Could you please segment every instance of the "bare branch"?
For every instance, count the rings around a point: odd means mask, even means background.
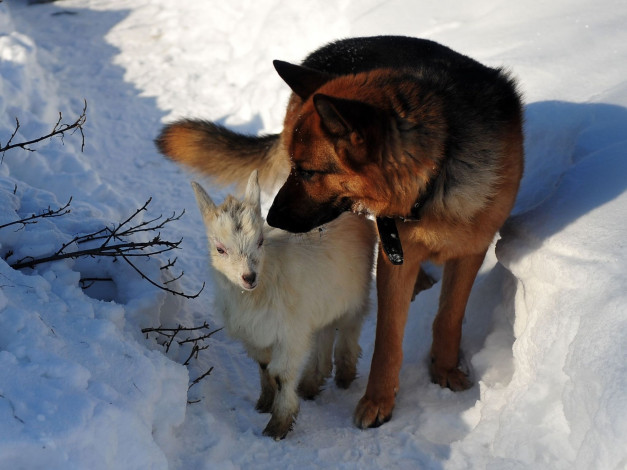
[[[82,257],[95,256],[109,257],[150,256],[168,251],[177,248],[180,242],[156,241],[154,240],[149,242],[129,242],[106,246],[98,246],[93,248],[68,252],[58,252],[49,256],[40,258],[36,258],[29,256],[21,259],[10,265],[14,269],[32,268],[39,264],[66,259],[74,259]],[[163,249],[135,253],[151,247],[166,247]]]
[[[169,293],[191,299],[198,297],[205,287],[205,282],[196,294],[190,295],[168,288],[169,284],[181,278],[184,272],[172,279],[159,283],[154,281],[144,274],[130,259],[137,257],[148,257],[178,249],[183,239],[174,242],[161,239],[160,232],[150,240],[145,242],[128,241],[128,237],[138,233],[156,231],[164,227],[168,223],[180,219],[184,212],[178,215],[174,214],[163,221],[161,216],[143,222],[131,223],[141,212],[146,211],[152,199],[150,198],[146,203],[123,221],[112,228],[106,227],[85,235],[78,235],[64,244],[53,254],[37,258],[31,256],[23,257],[10,265],[15,269],[32,268],[39,264],[66,259],[75,259],[83,257],[111,257],[115,260],[121,258],[130,266],[144,279],[156,287]],[[61,216],[69,212],[70,200],[65,206],[54,211],[50,209],[41,214],[10,223],[0,227],[21,224],[33,223],[36,218]],[[99,241],[97,245],[89,248],[69,250],[71,246],[84,244]],[[166,269],[174,266],[174,262],[169,260]]]
[[[214,367],[212,365],[209,370],[191,382],[191,383],[188,388],[188,392],[190,388],[191,390],[191,387],[197,384],[203,379],[209,375],[213,371]]]
[[[4,153],[7,151],[18,147],[28,151],[36,151],[28,147],[28,146],[59,135],[63,143],[64,132],[72,131],[72,134],[78,130],[81,134],[82,140],[81,151],[84,151],[85,139],[83,127],[86,121],[87,102],[84,99],[84,107],[82,112],[78,118],[71,124],[62,124],[62,115],[59,111],[59,118],[51,132],[41,137],[26,141],[25,142],[13,143],[13,140],[17,133],[20,127],[19,121],[16,117],[16,127],[5,146],[0,147],[0,152],[2,152],[4,159]]]
[[[155,333],[168,339],[164,344],[167,353],[176,337],[183,331],[191,332],[190,331],[196,332],[211,329],[205,321],[202,326],[194,327],[184,327],[179,324],[176,328],[167,328],[160,326],[156,328],[142,328],[142,333],[146,334],[146,339],[150,333]],[[209,344],[205,344],[205,341],[209,339],[212,335],[222,330],[224,328],[219,328],[196,337],[188,337],[183,340],[177,341],[179,345],[192,343],[192,348],[187,358],[182,364],[186,366],[189,365],[192,359],[198,359],[199,352],[209,348]],[[188,390],[194,385],[210,374],[213,369],[213,367],[189,384]]]
[[[15,121],[16,119],[16,125],[15,129],[9,139],[6,146],[4,148],[3,153],[3,157],[5,151],[14,147],[11,144],[20,127],[19,119],[16,116]],[[27,149],[25,149],[31,151],[33,150]]]
[[[184,340],[177,342],[181,345],[187,343],[194,342],[203,341],[209,338],[214,334],[222,330],[224,328],[223,327],[214,330],[204,335],[194,338],[188,338]],[[205,323],[206,324],[202,327],[199,328],[207,329],[210,327]]]
[[[138,215],[142,212],[147,210],[147,206],[149,205],[153,198],[149,198],[144,204],[141,208],[137,209],[134,213],[116,227],[110,234],[106,239],[103,245],[106,245],[112,238],[116,238],[118,233],[122,227],[126,225]]]
[[[93,278],[81,278],[79,281],[80,284],[82,289],[85,290],[91,287],[97,282],[113,282],[113,279],[109,277],[103,278],[95,277],[91,277]]]
[[[201,350],[205,350],[209,348],[209,344],[201,346],[200,347],[197,343],[193,345],[193,346],[190,354],[186,360],[187,361],[184,361],[183,365],[187,366],[190,362],[193,359],[198,359],[198,355]]]
[[[171,345],[179,333],[186,331],[198,331],[211,329],[210,327],[205,321],[202,326],[194,327],[184,327],[180,324],[175,328],[166,328],[161,326],[154,328],[144,328],[140,331],[145,334],[148,339],[148,333],[155,333],[159,335],[167,337],[170,340],[165,343],[166,347],[166,352],[168,352]],[[208,339],[214,334],[222,330],[224,328],[219,328],[203,335],[195,337],[187,337],[185,340],[177,341],[180,346],[187,343],[194,343],[196,346],[198,342],[203,342]],[[203,346],[193,350],[203,350],[207,348]]]
[[[204,321],[203,325],[196,327],[184,327],[179,324],[176,328],[167,328],[160,326],[155,328],[151,327],[142,329],[141,332],[147,334],[153,332],[166,334],[173,333],[177,334],[178,332],[185,331],[196,331],[204,329],[210,329],[209,325]]]
[[[140,276],[151,284],[160,289],[173,294],[181,296],[188,299],[193,299],[199,296],[204,289],[205,285],[204,281],[200,290],[196,294],[192,295],[188,295],[181,292],[175,291],[168,288],[153,281],[149,278],[130,261],[126,255],[121,255],[122,259],[124,259]]]
[[[173,278],[163,282],[164,285],[166,285],[176,281],[180,279],[181,279],[184,274],[184,271],[180,271],[182,272],[177,276]]]
[[[63,206],[53,211],[50,207],[44,211],[40,214],[34,214],[28,217],[5,224],[0,225],[0,229],[8,227],[14,225],[21,224],[22,226],[19,230],[23,228],[28,224],[33,224],[37,223],[37,219],[58,217],[62,216],[71,212],[69,208],[72,200],[71,196],[67,203]]]
[[[145,204],[126,220],[113,229],[106,227],[101,230],[83,238],[77,241],[77,243],[85,243],[91,241],[104,239],[106,240],[105,244],[113,238],[120,238],[143,232],[147,232],[156,231],[163,228],[167,224],[171,222],[178,221],[185,213],[185,209],[178,215],[175,213],[160,223],[155,225],[150,225],[162,219],[162,215],[135,225],[125,230],[120,229],[143,211],[148,209],[146,208],[151,201],[151,197]]]
[[[176,257],[172,260],[168,259],[168,263],[167,264],[160,267],[161,270],[169,270],[169,268],[174,267],[175,263],[176,263],[178,258]]]

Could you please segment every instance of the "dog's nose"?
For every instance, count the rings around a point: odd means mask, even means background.
[[[247,273],[242,275],[242,278],[244,282],[248,285],[252,286],[255,285],[256,277],[256,273],[254,272],[250,272],[252,273]]]
[[[285,230],[283,226],[285,222],[286,218],[285,214],[286,208],[273,203],[273,204],[270,208],[266,218],[267,223],[271,226]]]

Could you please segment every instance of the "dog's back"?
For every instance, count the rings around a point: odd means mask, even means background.
[[[371,37],[362,37],[348,38],[332,42],[309,54],[300,65],[316,70],[338,75],[354,74],[381,68],[401,69],[415,67],[431,67],[440,65],[449,68],[453,67],[469,69],[478,67],[482,67],[480,63],[445,46],[430,40],[419,38],[399,36],[375,36]]]
[[[400,70],[411,69],[413,73],[421,70],[437,79],[454,74],[451,84],[460,80],[466,84],[491,82],[498,87],[477,95],[477,110],[489,108],[482,105],[488,100],[505,95],[511,97],[514,108],[518,101],[514,86],[500,70],[486,67],[478,62],[447,47],[426,39],[399,36],[376,36],[344,39],[327,44],[308,55],[302,62],[302,66],[330,74],[329,78],[385,68]],[[251,171],[258,168],[260,181],[264,190],[271,190],[287,178],[290,168],[289,156],[279,135],[251,136],[239,134],[215,123],[196,119],[183,119],[165,126],[155,142],[161,153],[173,160],[213,178],[219,184],[235,184],[242,187]],[[302,98],[292,93],[288,107],[298,113]],[[474,93],[469,85],[466,89],[470,95]]]

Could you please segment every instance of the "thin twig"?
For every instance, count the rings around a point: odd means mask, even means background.
[[[93,278],[81,278],[79,281],[80,284],[82,289],[85,290],[91,287],[97,282],[113,282],[113,279],[109,277],[104,278],[95,277],[91,277]]]
[[[160,326],[155,328],[151,327],[141,329],[142,333],[149,333],[153,332],[160,333],[176,333],[182,331],[196,331],[204,329],[210,329],[209,325],[205,322],[202,326],[194,327],[184,327],[179,324],[176,328],[167,328]]]
[[[205,288],[205,281],[200,289],[197,293],[193,295],[189,295],[179,291],[175,291],[157,283],[150,279],[129,260],[127,255],[122,254],[121,256],[140,276],[151,284],[160,289],[173,294],[181,296],[188,299],[193,299],[198,297]]]
[[[201,350],[205,350],[209,348],[209,347],[208,343],[207,345],[199,346],[198,344],[194,344],[192,348],[191,352],[187,359],[183,363],[183,365],[188,366],[192,358],[197,359],[198,359],[198,354]]]
[[[209,370],[191,382],[188,388],[188,391],[193,386],[200,382],[203,379],[211,373],[214,368],[212,365]]]
[[[110,232],[109,236],[105,237],[105,241],[102,246],[105,246],[112,238],[116,238],[116,236],[120,229],[142,212],[147,210],[147,206],[151,203],[152,198],[149,198],[143,206],[135,211],[134,213],[112,230]],[[94,240],[96,238],[90,238],[86,241]]]
[[[67,214],[71,212],[71,209],[68,209],[72,200],[71,196],[67,203],[63,206],[53,211],[50,207],[46,210],[40,214],[34,214],[28,217],[5,224],[0,225],[0,229],[8,227],[13,225],[20,224],[22,225],[21,229],[28,224],[33,224],[37,223],[37,219],[59,217]]]
[[[222,330],[224,328],[222,327],[211,331],[211,332],[199,337],[193,338],[188,338],[184,340],[177,342],[181,345],[187,343],[201,341],[203,341],[209,338],[214,334]],[[200,328],[209,329],[208,325],[204,324],[206,325]]]
[[[181,271],[181,272],[178,276],[174,277],[173,278],[166,281],[163,281],[163,284],[166,285],[176,281],[182,278],[184,274],[184,271]]]
[[[168,263],[167,264],[160,267],[161,270],[169,270],[169,268],[174,267],[175,263],[176,263],[178,258],[176,257],[172,260],[168,259]]]
[[[161,326],[154,328],[142,328],[142,333],[146,334],[146,339],[150,333],[155,333],[168,339],[164,344],[167,353],[178,334],[184,331],[198,331],[211,329],[205,321],[202,326],[194,327],[184,327],[180,324],[175,328],[168,328]],[[199,352],[209,348],[209,344],[203,343],[214,334],[222,330],[224,328],[219,328],[199,336],[193,337],[189,337],[183,340],[177,341],[179,345],[193,343],[192,348],[187,358],[182,364],[186,366],[189,365],[192,359],[198,359]],[[211,373],[213,366],[210,370],[193,381],[189,386],[188,390],[194,385]]]
[[[14,269],[32,268],[39,264],[66,259],[74,259],[82,257],[93,257],[97,256],[108,257],[119,257],[150,256],[172,250],[179,247],[180,242],[174,242],[155,240],[148,242],[127,242],[114,245],[104,246],[98,246],[93,248],[63,253],[58,252],[52,255],[40,258],[36,258],[29,256],[21,259],[10,265]],[[152,247],[166,247],[162,249],[148,252],[134,253],[136,251],[140,251]]]
[[[84,99],[84,107],[82,112],[78,118],[71,124],[61,124],[62,116],[61,112],[59,112],[59,118],[51,132],[43,136],[23,142],[16,143],[12,143],[20,127],[20,124],[18,118],[16,118],[16,127],[5,146],[0,147],[4,159],[4,153],[7,151],[18,147],[31,152],[35,150],[28,147],[28,146],[56,136],[60,136],[63,142],[64,133],[73,129],[74,133],[77,129],[81,134],[82,138],[81,151],[84,151],[85,139],[83,129],[86,119],[87,102]]]
[[[62,245],[56,252],[50,255],[37,258],[30,256],[23,257],[10,265],[15,269],[32,268],[39,264],[68,259],[75,259],[83,257],[112,257],[115,261],[120,257],[128,264],[144,279],[156,287],[169,293],[191,299],[198,297],[205,287],[205,282],[196,294],[191,295],[169,288],[168,284],[178,280],[183,276],[184,272],[160,283],[155,282],[142,272],[130,259],[137,257],[148,257],[179,249],[182,239],[174,242],[161,239],[160,232],[150,240],[145,242],[128,241],[128,237],[141,232],[155,232],[170,222],[179,220],[185,211],[164,219],[159,216],[144,222],[131,223],[139,214],[146,210],[152,199],[150,198],[143,205],[123,221],[112,228],[106,227],[85,235],[78,235]],[[61,216],[69,212],[70,199],[65,206],[55,211],[49,209],[42,214],[36,215],[0,226],[2,228],[10,225],[35,223],[37,218]],[[70,246],[81,245],[90,242],[98,242],[97,246],[93,246],[89,248],[68,250]],[[173,266],[176,261],[176,257],[174,261],[168,260],[167,269]]]

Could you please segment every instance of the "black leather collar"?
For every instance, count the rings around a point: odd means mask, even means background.
[[[403,264],[403,251],[396,224],[396,219],[391,217],[377,217],[376,219],[380,242],[384,252],[387,256],[390,262],[395,265],[399,265]]]
[[[421,217],[421,212],[424,205],[431,196],[433,191],[434,181],[438,178],[439,172],[428,182],[425,192],[415,202],[409,214],[405,216],[387,217],[377,217],[376,219],[380,242],[384,252],[392,264],[397,265],[403,264],[404,259],[402,246],[397,227],[397,221],[408,222],[419,222]]]

